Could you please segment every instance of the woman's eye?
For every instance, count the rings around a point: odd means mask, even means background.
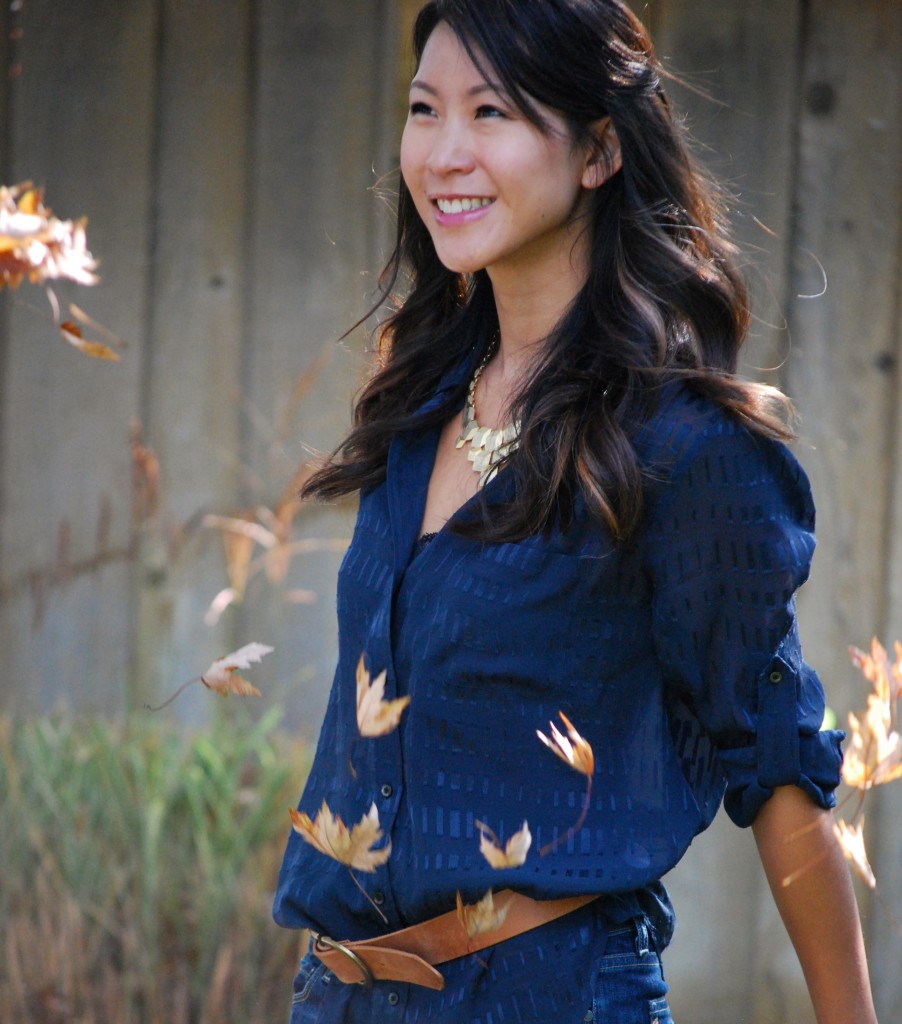
[[[505,118],[507,117],[506,113],[496,106],[488,105],[482,105],[476,110],[476,118]]]
[[[427,104],[421,101],[415,101],[410,104],[409,112],[410,116],[423,115],[427,115],[431,114],[432,110]]]

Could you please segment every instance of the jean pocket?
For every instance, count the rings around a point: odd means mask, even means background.
[[[621,929],[611,933],[604,955],[597,961],[591,1018],[587,1013],[585,1020],[591,1019],[596,1024],[674,1024],[665,996],[668,990],[664,977],[659,956],[647,943],[647,927],[642,923],[637,928]]]
[[[674,1024],[668,1003],[665,997],[660,997],[649,1001],[649,1020],[650,1024]]]
[[[331,978],[324,963],[309,951],[301,960],[293,985],[292,1007],[313,1001],[315,997]]]

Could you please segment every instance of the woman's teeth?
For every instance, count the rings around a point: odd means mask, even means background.
[[[447,199],[436,199],[437,205],[441,213],[450,214],[454,214],[474,210],[491,204],[493,200],[488,198],[480,198],[466,198],[449,200]]]

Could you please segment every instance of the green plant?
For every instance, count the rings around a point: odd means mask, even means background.
[[[161,717],[138,716],[123,724],[58,716],[22,721],[0,720],[0,864],[0,1017],[3,1021],[96,1024],[251,1024],[284,1018],[299,938],[271,923],[269,905],[287,829],[287,807],[293,804],[307,767],[308,751],[276,733],[280,712],[274,708],[254,724],[245,715],[237,725],[223,714],[209,731],[190,734]]]

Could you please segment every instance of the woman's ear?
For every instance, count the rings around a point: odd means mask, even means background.
[[[588,158],[581,182],[584,188],[589,189],[598,188],[622,168],[622,156],[620,142],[611,118],[607,117],[597,123],[593,132],[594,141],[589,152]]]

